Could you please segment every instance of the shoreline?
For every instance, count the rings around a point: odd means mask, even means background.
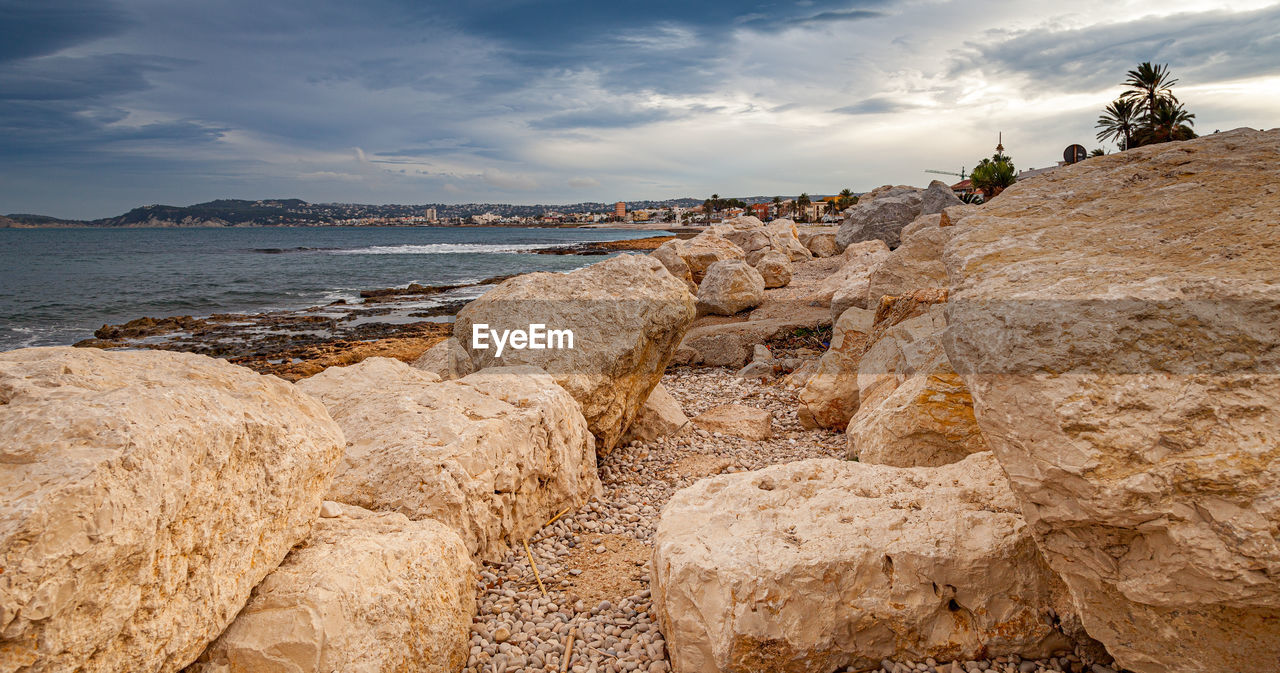
[[[488,287],[520,274],[503,274],[472,283],[429,285],[413,283],[400,287],[360,289],[356,302],[342,299],[324,305],[250,313],[216,313],[208,315],[145,316],[114,325],[106,324],[94,331],[93,337],[70,344],[77,348],[170,350],[203,354],[224,359],[262,374],[273,374],[290,381],[303,379],[331,366],[352,364],[368,357],[383,356],[410,362],[452,333],[453,316]],[[601,256],[629,252],[644,253],[677,236],[659,236],[554,246],[522,254]]]

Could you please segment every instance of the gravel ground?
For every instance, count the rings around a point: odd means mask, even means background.
[[[650,611],[649,564],[651,541],[661,509],[675,491],[711,474],[757,469],[774,464],[812,458],[841,458],[846,444],[843,434],[801,428],[796,418],[794,392],[778,384],[759,384],[734,378],[731,369],[669,369],[662,382],[690,418],[715,405],[735,403],[773,411],[773,439],[754,442],[687,427],[674,437],[619,448],[599,460],[604,495],[575,512],[568,512],[529,541],[529,552],[537,562],[536,577],[522,546],[501,563],[484,565],[477,581],[478,614],[473,619],[470,660],[465,671],[479,673],[506,673],[565,670],[563,656],[572,633],[573,645],[568,670],[578,673],[670,672],[664,640]],[[1029,673],[1035,671],[1089,671],[1076,655],[1064,652],[1063,657],[1031,663],[1013,658],[974,662],[882,662],[886,673]],[[1111,673],[1099,666],[1090,673]]]

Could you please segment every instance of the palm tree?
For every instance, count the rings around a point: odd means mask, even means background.
[[[1108,153],[1101,148],[1095,148],[1090,152],[1089,156],[1090,158],[1095,157],[1104,156]]]
[[[843,210],[848,207],[853,203],[853,196],[852,191],[848,188],[844,188],[839,193],[836,204],[838,210]]]
[[[1131,98],[1121,97],[1108,105],[1104,110],[1104,114],[1098,118],[1095,128],[1103,129],[1096,134],[1098,141],[1115,140],[1122,150],[1127,149],[1133,146],[1133,136],[1139,125],[1139,107],[1137,101]]]
[[[1121,84],[1131,89],[1123,94],[1122,98],[1138,101],[1141,111],[1146,113],[1149,125],[1154,125],[1154,117],[1160,100],[1178,102],[1172,91],[1172,87],[1179,80],[1171,78],[1168,65],[1154,65],[1150,62],[1143,62],[1135,69],[1127,72],[1127,79]]]
[[[1177,140],[1187,140],[1197,137],[1195,132],[1189,127],[1194,125],[1195,115],[1186,111],[1183,105],[1175,101],[1165,100],[1159,100],[1149,125],[1139,130],[1135,137],[1135,141],[1140,145],[1152,144]]]
[[[802,193],[797,199],[797,205],[800,216],[802,220],[807,221],[807,213],[805,209],[811,204],[811,200],[807,193]]]
[[[974,188],[982,192],[986,200],[990,200],[1016,181],[1016,171],[1012,162],[1000,160],[994,161],[985,158],[971,171],[970,180]]]

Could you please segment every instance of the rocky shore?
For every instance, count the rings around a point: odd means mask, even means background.
[[[282,357],[271,336],[214,354],[37,347],[0,354],[0,479],[10,494],[0,512],[0,671],[314,671],[782,673],[1228,673],[1273,670],[1280,659],[1280,514],[1280,383],[1280,258],[1271,240],[1280,205],[1280,131],[1239,130],[1097,158],[1016,184],[983,206],[962,205],[944,185],[879,187],[858,201],[838,228],[740,218],[564,274],[533,273],[499,280],[446,324],[412,318],[381,333],[360,311],[412,311],[434,288],[370,291],[362,304],[263,318],[251,331],[319,324],[313,354]],[[101,330],[102,344],[216,344],[245,318],[143,320]],[[472,324],[512,330],[536,322],[573,330],[574,348],[513,348],[501,356],[468,340]],[[351,344],[329,351],[335,329]]]

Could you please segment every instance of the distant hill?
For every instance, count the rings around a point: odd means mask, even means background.
[[[86,223],[80,221],[64,220],[47,216],[30,214],[10,214],[0,218],[0,227],[21,227],[25,228],[44,227],[64,227],[85,226]]]

